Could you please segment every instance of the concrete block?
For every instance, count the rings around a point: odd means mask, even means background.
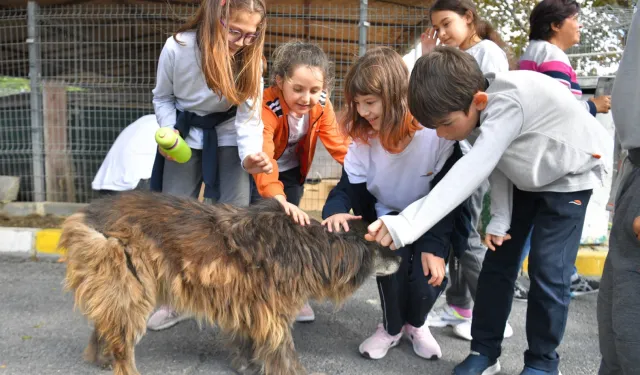
[[[0,252],[21,253],[32,253],[34,248],[35,235],[36,229],[26,228],[4,228],[0,228],[0,238],[3,238],[0,242]]]
[[[11,216],[25,216],[33,214],[40,214],[39,209],[40,204],[33,202],[10,202],[12,203],[7,203],[3,205],[2,209],[2,213]]]
[[[17,200],[19,190],[20,186],[20,178],[13,176],[0,176],[0,202],[3,203],[12,202]]]
[[[69,216],[73,214],[87,206],[87,204],[79,203],[50,202],[44,202],[44,215],[65,216]]]

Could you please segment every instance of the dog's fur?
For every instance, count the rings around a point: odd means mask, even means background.
[[[291,327],[297,313],[308,299],[329,299],[339,304],[354,292],[375,269],[378,275],[391,274],[398,269],[400,259],[389,250],[362,239],[366,224],[353,221],[349,233],[329,233],[316,221],[305,227],[296,224],[275,200],[267,200],[249,208],[238,208],[227,205],[206,205],[193,200],[145,192],[132,192],[96,201],[64,222],[60,246],[67,249],[66,288],[75,291],[75,305],[96,325],[84,357],[102,366],[112,366],[116,375],[138,374],[134,358],[134,346],[145,333],[147,319],[157,304],[168,304],[179,312],[218,326],[230,339],[234,367],[241,373],[276,375],[304,374],[305,370],[298,360],[291,335]]]

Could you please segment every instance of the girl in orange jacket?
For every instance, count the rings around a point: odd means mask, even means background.
[[[323,50],[317,44],[296,41],[283,44],[274,51],[270,87],[264,90],[262,116],[264,125],[263,136],[263,150],[271,159],[274,173],[268,174],[262,173],[254,175],[258,193],[264,198],[276,198],[295,221],[303,225],[310,223],[308,215],[298,207],[304,191],[303,185],[312,163],[318,138],[335,160],[342,164],[347,151],[348,144],[347,137],[340,133],[334,110],[327,93],[331,86],[333,79],[332,65]],[[309,322],[314,320],[313,310],[306,303],[296,320]]]
[[[271,69],[271,86],[264,90],[262,116],[264,125],[263,138],[263,150],[271,159],[274,173],[268,174],[262,173],[254,175],[259,194],[264,198],[276,198],[296,221],[302,224],[309,223],[308,215],[298,208],[303,192],[303,184],[310,169],[314,155],[318,138],[335,160],[342,164],[348,147],[347,137],[340,133],[334,110],[327,93],[333,81],[332,65],[323,50],[315,44],[295,41],[283,44],[274,51],[273,62]]]

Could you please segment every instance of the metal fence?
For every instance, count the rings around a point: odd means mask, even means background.
[[[196,8],[190,5],[147,4],[133,5],[73,5],[40,8],[31,1],[28,9],[0,9],[0,175],[21,176],[20,200],[88,202],[97,194],[91,190],[91,182],[110,146],[122,129],[141,116],[153,113],[151,90],[154,86],[157,60],[165,40]],[[380,2],[365,8],[356,5],[306,6],[270,6],[265,54],[269,57],[275,46],[290,39],[304,39],[318,43],[335,62],[337,82],[331,99],[338,110],[342,105],[342,81],[347,69],[363,48],[379,45],[392,46],[402,55],[411,49],[428,23],[428,9],[419,7],[406,7]],[[309,179],[326,181],[339,177],[341,168],[320,145]],[[305,194],[305,209],[320,209],[331,184],[308,184]],[[363,44],[362,31],[367,43]]]

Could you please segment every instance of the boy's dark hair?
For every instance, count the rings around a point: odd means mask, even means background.
[[[436,128],[443,119],[453,112],[462,111],[466,114],[476,93],[486,89],[485,79],[476,61],[471,55],[456,48],[444,46],[438,46],[430,53],[423,56],[417,60],[411,74],[409,85],[409,109],[413,116],[425,127]]]
[[[580,12],[580,6],[575,0],[543,0],[535,6],[530,15],[530,27],[529,40],[541,40],[548,41],[553,37],[554,33],[551,25],[560,26],[568,18]]]

